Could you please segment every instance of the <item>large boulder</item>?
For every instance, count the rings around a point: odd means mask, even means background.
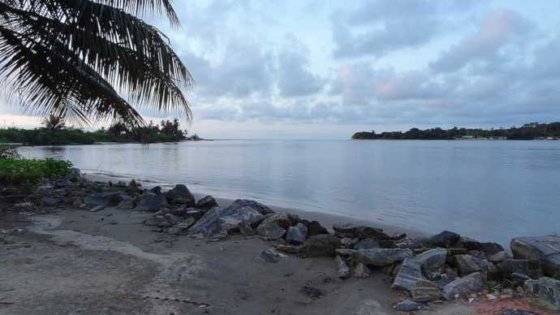
[[[240,224],[247,224],[253,227],[265,219],[265,214],[268,214],[269,208],[259,203],[248,200],[237,200],[228,207],[224,208],[215,207],[209,210],[189,229],[189,234],[193,235],[197,235],[205,237],[209,237],[215,234],[221,234],[231,232],[239,229]]]
[[[422,253],[416,256],[405,259],[396,276],[392,285],[393,290],[394,289],[408,290],[411,294],[416,287],[418,282],[424,280],[430,280],[439,278],[444,271],[447,254],[447,250],[440,248],[436,248]]]
[[[135,210],[139,211],[156,212],[160,210],[163,207],[169,205],[164,195],[146,192],[136,207]]]
[[[384,233],[382,229],[366,226],[360,226],[352,224],[334,224],[333,228],[335,235],[341,238],[352,238],[350,239],[359,238],[357,239],[372,238],[378,240],[389,240],[394,239],[388,235]]]
[[[551,307],[555,310],[560,310],[560,281],[552,278],[546,277],[542,277],[537,280],[527,280],[525,283],[525,288],[530,292],[537,295],[544,300],[549,303]]]
[[[256,233],[263,238],[267,240],[276,240],[281,238],[285,235],[287,230],[291,225],[291,221],[289,215],[284,213],[269,214],[259,225],[256,230]]]
[[[368,265],[372,266],[381,267],[389,265],[403,261],[405,259],[413,256],[413,252],[409,249],[393,248],[369,248],[371,249],[352,250],[348,250],[348,251],[354,259],[356,261]]]
[[[165,193],[166,198],[169,203],[175,205],[184,205],[187,207],[195,207],[195,199],[193,195],[190,191],[186,186],[181,184],[177,184],[174,188],[170,190]]]
[[[468,250],[474,250],[483,252],[487,256],[491,256],[503,251],[505,250],[500,244],[492,242],[480,242],[476,240],[464,237],[461,240],[461,245]]]
[[[453,300],[462,295],[466,295],[472,293],[477,293],[483,290],[485,286],[485,280],[481,272],[477,272],[461,278],[458,278],[444,286],[443,290],[444,292],[444,297],[448,300]]]
[[[329,234],[328,230],[324,227],[317,221],[309,221],[311,222],[307,222],[308,232],[308,236],[318,235],[323,234]]]
[[[560,279],[560,235],[548,235],[550,236],[532,237],[526,237],[514,238],[511,242],[511,248],[514,258],[526,259],[530,261],[539,261],[545,275],[555,278]]]
[[[379,242],[372,238],[365,238],[367,239],[363,239],[357,242],[352,245],[352,249],[358,250],[363,249],[379,248],[381,247],[379,243]]]
[[[448,231],[444,231],[440,233],[432,236],[425,241],[429,246],[434,247],[441,247],[445,248],[450,247],[455,244],[458,243],[461,238],[462,237],[458,234],[453,232]]]
[[[208,210],[212,208],[217,207],[219,206],[217,202],[212,196],[208,195],[200,199],[196,202],[195,208],[201,209]]]
[[[298,254],[303,257],[334,257],[335,255],[336,249],[340,247],[340,241],[338,237],[332,235],[326,234],[318,234],[320,235],[315,235],[308,238],[303,245],[298,248]]]

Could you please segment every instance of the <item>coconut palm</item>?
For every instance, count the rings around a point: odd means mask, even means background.
[[[44,118],[43,123],[44,124],[46,129],[50,130],[52,136],[57,130],[61,130],[66,127],[65,120],[61,115],[57,115],[51,114],[48,117]]]
[[[172,5],[173,0],[0,0],[0,81],[5,85],[1,91],[10,91],[27,109],[46,116],[52,113],[60,113],[64,116],[74,118],[86,123],[97,120],[117,120],[136,125],[144,122],[137,109],[143,106],[163,110],[182,109],[190,119],[191,115],[188,101],[182,91],[192,85],[193,81],[188,71],[171,47],[167,38],[156,28],[143,21],[140,17],[153,13],[165,15],[173,26],[178,26],[179,22]]]

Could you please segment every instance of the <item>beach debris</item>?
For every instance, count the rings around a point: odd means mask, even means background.
[[[214,207],[218,207],[219,206],[217,202],[214,198],[213,196],[209,195],[206,196],[198,200],[195,205],[195,208],[200,209],[208,210]]]

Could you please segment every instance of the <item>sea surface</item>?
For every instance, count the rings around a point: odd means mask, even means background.
[[[121,175],[164,183],[185,183],[192,191],[207,193],[226,198],[250,198],[274,205],[348,216],[428,233],[436,233],[446,229],[479,239],[507,244],[512,237],[560,233],[560,141],[344,141],[225,140],[221,141],[186,142],[175,144],[108,144],[84,146],[38,147],[19,148],[22,154],[29,157],[53,157],[70,160],[82,170]]]

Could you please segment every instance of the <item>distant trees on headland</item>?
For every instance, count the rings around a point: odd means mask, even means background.
[[[377,133],[374,131],[368,131],[356,132],[352,137],[352,139],[360,140],[365,139],[424,140],[442,140],[465,139],[487,139],[520,140],[551,139],[560,139],[560,122],[546,123],[534,123],[525,124],[521,127],[517,127],[494,129],[477,129],[459,128],[455,127],[451,129],[434,128],[422,130],[417,128],[413,128],[405,132],[397,131]]]
[[[107,128],[102,128],[94,132],[90,132],[71,127],[66,127],[64,120],[51,116],[43,121],[45,128],[23,129],[14,128],[0,129],[0,143],[4,142],[11,143],[20,143],[28,145],[56,145],[79,144],[91,144],[101,142],[109,142],[128,143],[132,142],[143,143],[174,142],[186,140],[202,140],[196,134],[187,138],[188,131],[180,129],[180,125],[178,119],[161,121],[159,125],[152,122],[143,126],[130,127],[121,122],[115,123]]]

